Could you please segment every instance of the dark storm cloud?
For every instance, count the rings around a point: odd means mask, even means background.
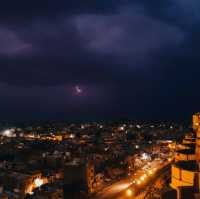
[[[199,38],[200,2],[193,0],[169,0],[156,2],[147,0],[138,0],[132,1],[128,0],[70,1],[61,0],[57,2],[53,0],[33,1],[8,1],[3,2],[0,8],[0,59],[1,105],[2,111],[8,107],[11,113],[13,108],[17,113],[22,105],[29,111],[47,112],[56,111],[56,106],[58,112],[72,113],[83,110],[87,113],[87,108],[93,109],[87,105],[94,103],[94,113],[104,108],[112,115],[134,116],[149,117],[153,115],[162,115],[159,111],[166,112],[163,117],[174,115],[185,107],[189,99],[200,96],[196,92],[196,79],[198,79],[200,59],[198,55],[199,49]],[[77,101],[71,90],[66,88],[72,88],[75,84],[89,89],[87,93],[89,97],[84,99],[84,103]],[[187,110],[191,113],[198,105],[196,101]],[[181,102],[173,104],[177,100]],[[44,102],[48,99],[49,103]],[[54,95],[51,99],[52,92]]]
[[[126,59],[133,65],[134,61],[140,59],[144,57],[147,59],[157,54],[164,48],[175,46],[182,42],[184,38],[183,32],[177,27],[166,24],[161,21],[142,14],[137,13],[137,10],[131,9],[131,13],[129,9],[124,9],[118,14],[111,15],[107,16],[81,15],[76,18],[76,23],[79,29],[80,34],[84,39],[88,41],[87,46],[90,50],[99,53],[104,54],[108,54],[114,56],[121,62]]]
[[[21,49],[19,54],[18,50],[17,52],[13,52],[12,48],[5,51],[5,49],[2,49],[1,58],[1,63],[2,67],[0,69],[1,82],[4,82],[10,84],[17,84],[23,86],[39,85],[43,86],[48,85],[58,85],[65,84],[78,83],[83,81],[87,81],[89,77],[91,81],[97,79],[98,81],[99,77],[98,76],[104,73],[105,64],[108,64],[109,60],[104,62],[98,55],[98,57],[91,54],[87,53],[82,42],[75,32],[71,30],[64,30],[64,27],[61,34],[59,31],[57,26],[57,31],[54,31],[55,26],[51,27],[50,25],[51,30],[35,32],[33,34],[29,34],[29,38],[25,38],[27,40],[22,42],[27,44],[27,49],[17,48]],[[24,53],[21,52],[24,50]]]
[[[7,56],[20,55],[20,53],[25,53],[30,47],[31,49],[31,44],[26,43],[26,42],[19,38],[17,34],[14,32],[6,28],[2,27],[0,27],[0,55],[5,57]]]
[[[23,85],[46,84],[55,85],[66,84],[78,81],[81,82],[90,81],[95,84],[101,82],[105,83],[114,80],[118,74],[122,70],[126,71],[138,69],[142,66],[149,65],[149,61],[154,60],[163,50],[179,45],[183,40],[185,35],[180,29],[172,25],[171,26],[157,19],[150,17],[144,13],[140,6],[133,7],[131,10],[126,6],[121,6],[116,13],[96,14],[92,13],[88,14],[80,14],[62,17],[57,18],[51,21],[44,20],[34,20],[28,25],[19,24],[16,29],[3,27],[1,29],[4,34],[3,39],[7,41],[7,47],[0,46],[0,51],[1,61],[6,67],[1,67],[1,81],[8,83],[18,83]],[[10,73],[14,74],[11,79]]]

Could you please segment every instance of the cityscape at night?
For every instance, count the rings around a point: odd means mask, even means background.
[[[176,123],[162,122],[148,122],[128,121],[126,122],[111,122],[107,123],[103,122],[78,123],[53,122],[32,124],[24,123],[19,127],[11,127],[11,124],[2,124],[2,126],[8,125],[9,127],[3,127],[0,132],[0,175],[1,191],[3,195],[2,198],[14,198],[47,199],[45,198],[60,199],[68,198],[77,199],[107,199],[114,198],[118,199],[139,198],[153,198],[156,194],[160,196],[161,193],[169,190],[171,177],[170,172],[171,165],[174,161],[178,149],[185,149],[181,142],[187,132],[187,138],[190,142],[190,135],[189,130],[182,125]],[[195,158],[193,153],[190,158]]]
[[[1,2],[0,9],[0,199],[200,199],[200,94],[197,80],[200,76],[200,11],[200,0],[164,0],[160,1],[146,0],[73,0],[7,0]]]

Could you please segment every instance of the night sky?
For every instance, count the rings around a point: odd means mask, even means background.
[[[55,119],[78,120],[108,120],[123,118],[136,119],[185,120],[189,118],[193,112],[200,111],[200,94],[199,90],[200,70],[200,1],[195,0],[64,0],[8,0],[1,2],[0,11],[0,119],[13,120],[41,120]]]

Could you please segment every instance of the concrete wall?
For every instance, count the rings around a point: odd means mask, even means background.
[[[172,171],[171,186],[176,189],[178,189],[178,187],[185,186],[193,186],[194,182],[194,180],[195,172],[191,171],[184,170],[179,168],[174,165],[172,167]]]

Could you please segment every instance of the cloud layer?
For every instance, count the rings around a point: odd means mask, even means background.
[[[93,112],[87,111],[86,118],[97,117],[102,105],[107,107],[107,115],[119,117],[133,117],[150,118],[161,117],[165,118],[176,117],[183,118],[180,114],[188,103],[189,98],[200,95],[196,93],[196,81],[198,77],[200,60],[198,56],[199,46],[199,35],[200,3],[194,0],[190,1],[182,0],[158,2],[121,0],[117,1],[66,1],[62,0],[58,2],[53,0],[45,1],[36,1],[4,2],[0,9],[0,73],[1,95],[2,100],[0,108],[8,109],[10,113],[18,107],[23,107],[24,99],[27,99],[26,106],[30,113],[29,118],[32,114],[37,115],[33,107],[37,106],[46,117],[57,110],[63,116],[73,113],[75,118],[85,118],[83,114],[75,114],[71,107],[78,107],[80,113],[92,104]],[[82,99],[84,103],[78,102],[70,89],[77,85],[86,88],[86,98]],[[189,114],[197,109],[194,102],[187,110]],[[60,100],[51,99],[49,93],[55,93]],[[177,104],[172,104],[178,99],[183,102]],[[45,100],[49,100],[51,105],[46,105]],[[10,104],[15,98],[17,103]],[[5,94],[5,90],[13,95]],[[55,91],[60,88],[59,94]],[[163,108],[163,113],[158,112]],[[101,112],[100,118],[104,116]],[[147,111],[144,113],[144,106]],[[29,97],[33,93],[33,98]]]

